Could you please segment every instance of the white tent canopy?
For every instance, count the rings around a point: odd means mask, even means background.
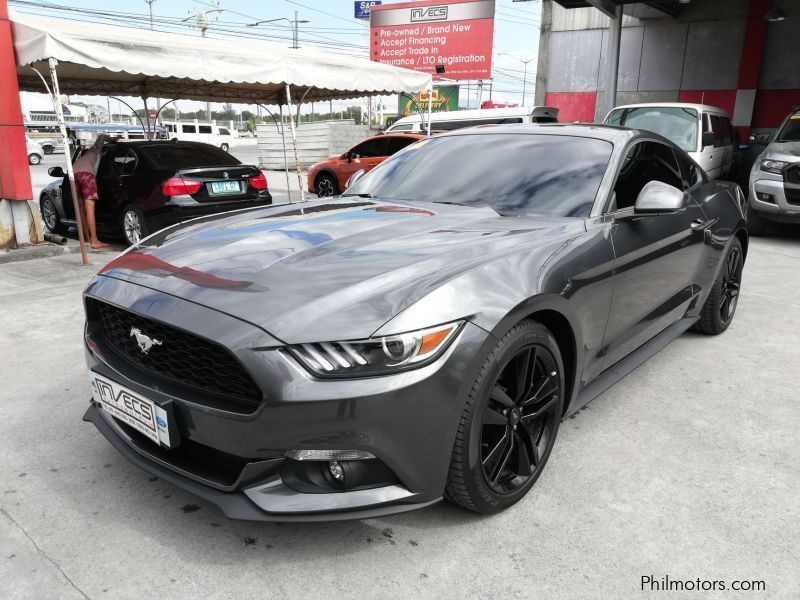
[[[10,16],[20,89],[24,91],[43,91],[41,79],[29,67],[47,72],[49,58],[57,59],[60,90],[64,94],[115,95],[189,99],[205,101],[286,104],[286,84],[290,85],[295,99],[304,98],[305,102],[422,91],[431,85],[431,75],[353,57],[280,47],[266,42],[203,38],[198,35],[186,35],[79,22],[37,18],[12,12]]]

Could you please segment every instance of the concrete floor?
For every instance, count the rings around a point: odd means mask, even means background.
[[[83,319],[79,294],[96,269],[114,255],[92,253],[92,267],[80,267],[78,254],[0,265],[0,599],[145,598],[497,598],[798,598],[800,594],[800,467],[798,377],[800,361],[800,235],[754,240],[745,270],[743,293],[734,324],[718,338],[687,333],[563,425],[551,460],[536,486],[522,502],[499,516],[480,517],[444,503],[416,513],[373,520],[328,524],[284,525],[227,521],[216,508],[150,477],[124,460],[91,425],[81,422],[89,396],[81,339]],[[641,592],[641,578],[649,574],[657,579],[764,580],[765,592],[687,593]]]

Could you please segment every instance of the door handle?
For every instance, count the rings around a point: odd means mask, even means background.
[[[691,230],[695,232],[705,230],[711,226],[717,220],[715,219],[705,220],[698,218],[691,222],[690,226]]]

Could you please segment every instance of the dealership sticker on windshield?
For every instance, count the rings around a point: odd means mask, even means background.
[[[94,399],[113,416],[135,429],[156,443],[170,447],[170,442],[167,412],[152,401],[129,389],[94,373],[90,373],[90,381]]]

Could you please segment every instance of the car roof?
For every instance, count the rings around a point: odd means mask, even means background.
[[[481,125],[473,127],[457,129],[437,137],[444,137],[464,135],[508,133],[513,135],[522,133],[529,134],[554,135],[592,138],[605,140],[615,144],[624,144],[629,140],[645,133],[650,136],[654,134],[640,130],[616,126],[587,123],[575,123],[571,124],[563,123],[524,123],[518,124]]]
[[[697,103],[671,102],[653,102],[651,103],[638,103],[615,106],[612,110],[627,108],[646,107],[663,107],[686,108],[694,109],[700,112],[713,112],[723,114],[728,116],[728,112],[726,110],[719,107],[705,104]]]
[[[146,147],[163,146],[167,145],[184,147],[189,146],[216,147],[215,145],[202,142],[191,141],[171,140],[120,140],[109,142],[109,145],[114,144],[122,146],[128,146],[138,148]]]

